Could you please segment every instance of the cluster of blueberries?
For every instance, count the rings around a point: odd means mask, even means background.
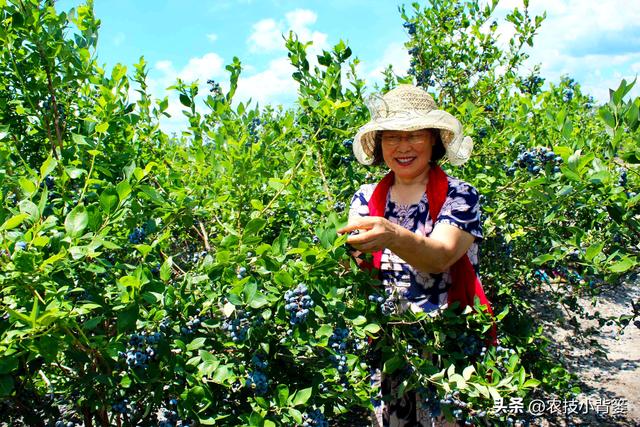
[[[45,178],[45,179],[41,185],[46,185],[48,192],[47,198],[50,203],[53,200],[57,197],[58,197],[56,193],[53,191],[55,187],[55,178],[49,175],[48,174]]]
[[[619,175],[618,182],[618,186],[622,187],[626,187],[627,181],[627,169],[621,166],[616,169]]]
[[[617,168],[617,171],[619,175],[618,182],[618,186],[625,188],[626,188],[627,184],[627,169],[621,166]],[[628,198],[632,198],[636,196],[637,192],[626,191],[625,195],[626,194]]]
[[[407,74],[415,76],[417,85],[424,88],[435,85],[435,80],[432,78],[433,74],[431,70],[426,69],[419,73],[418,73],[416,69],[417,61],[418,60],[412,59],[410,63],[410,67]]]
[[[168,318],[163,318],[159,326],[160,331],[166,334],[166,333],[170,333],[171,329],[171,320]]]
[[[259,118],[256,118],[252,119],[248,126],[248,131],[253,140],[254,143],[258,142],[259,138],[259,132],[261,129],[262,122]],[[247,143],[248,146],[251,143]]]
[[[237,276],[238,279],[243,279],[247,274],[247,269],[243,266],[238,269]]]
[[[144,228],[145,227],[136,227],[129,235],[129,242],[133,244],[140,244],[144,242],[146,236],[146,232]]]
[[[112,405],[112,410],[117,413],[122,414],[127,414],[130,412],[129,401],[128,399],[124,399],[123,401],[116,403]]]
[[[193,263],[197,263],[207,255],[207,251],[205,250],[206,251],[194,252],[189,259],[189,257],[187,257],[187,260],[192,262]]]
[[[129,339],[130,348],[125,352],[118,352],[119,358],[123,359],[130,368],[139,368],[146,369],[148,366],[147,362],[154,359],[156,356],[156,351],[152,346],[158,343],[163,336],[158,332],[148,335],[144,332],[138,334],[132,334]]]
[[[524,92],[535,95],[540,92],[540,89],[544,83],[544,79],[537,75],[531,75],[521,79],[521,85],[523,88]]]
[[[451,412],[454,417],[458,420],[463,420],[466,418],[463,411],[468,408],[468,404],[465,402],[459,399],[459,391],[455,389],[455,391],[447,393],[439,402],[443,405],[447,405],[453,408]],[[480,418],[486,415],[486,413],[482,414],[477,414]]]
[[[239,342],[243,341],[247,338],[247,334],[250,324],[249,317],[249,313],[245,312],[241,310],[236,311],[237,316],[233,319],[225,320],[222,325],[223,330],[227,331],[233,342]]]
[[[284,297],[286,303],[285,308],[290,314],[290,324],[293,325],[304,322],[308,316],[309,310],[315,304],[308,294],[308,289],[306,285],[300,283],[295,289],[286,291]]]
[[[513,162],[511,166],[507,171],[507,176],[513,176],[515,173],[517,168],[524,168],[526,167],[529,173],[536,174],[540,172],[548,162],[553,165],[552,173],[560,172],[559,164],[562,162],[562,158],[551,150],[545,147],[541,147],[518,153],[517,159]]]
[[[415,35],[416,31],[416,27],[415,23],[409,22],[405,22],[404,21],[403,26],[407,31],[410,36],[411,36]]]
[[[334,204],[334,210],[339,213],[345,211],[343,210],[347,207],[346,206],[345,202],[339,201]]]
[[[216,96],[221,96],[223,95],[222,90],[220,84],[215,81],[215,80],[210,79],[206,81],[209,86],[210,86],[209,91]]]
[[[246,386],[247,386],[253,389],[256,395],[261,395],[265,394],[268,388],[268,380],[265,374],[261,371],[256,369],[250,372],[248,377],[246,381]]]
[[[351,139],[345,139],[342,143],[343,147],[347,150],[349,154],[345,156],[341,156],[340,159],[340,164],[347,165],[351,163],[353,159],[353,140]]]
[[[257,354],[257,353],[252,356],[251,364],[256,367],[255,368],[259,370],[264,371],[266,370],[268,366],[268,362],[267,360],[263,360],[263,355]]]
[[[383,315],[388,316],[394,313],[395,309],[395,301],[393,297],[389,296],[386,299],[384,296],[376,295],[369,295],[368,300],[380,304],[381,311]]]
[[[184,335],[190,335],[197,331],[200,327],[204,318],[203,318],[196,316],[192,316],[194,317],[190,317],[186,324],[180,328],[181,333]]]
[[[342,374],[347,372],[348,368],[346,362],[346,357],[345,353],[347,348],[347,339],[350,333],[348,329],[344,328],[335,328],[333,333],[329,340],[329,347],[337,353],[335,355],[331,355],[331,361],[335,364],[338,371]]]
[[[75,427],[76,425],[76,423],[72,421],[66,422],[62,420],[59,420],[55,422],[55,427]]]
[[[419,387],[417,391],[422,398],[421,404],[423,408],[429,411],[431,417],[437,417],[441,415],[442,411],[441,404],[441,400],[438,396],[435,387],[431,385],[427,387],[423,386]]]
[[[189,427],[191,424],[191,422],[187,420],[179,420],[177,409],[177,399],[171,398],[168,405],[171,408],[162,408],[162,415],[164,419],[159,422],[158,425],[160,427],[175,427],[179,426],[184,427]]]
[[[325,418],[321,411],[317,409],[309,412],[304,412],[302,415],[303,421],[301,425],[304,427],[327,427],[329,426],[328,422]]]

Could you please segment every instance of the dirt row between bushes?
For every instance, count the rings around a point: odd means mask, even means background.
[[[545,333],[552,341],[551,348],[568,371],[578,376],[578,385],[583,392],[573,400],[562,399],[550,410],[551,401],[544,402],[546,407],[543,426],[640,426],[640,322],[636,324],[632,321],[623,329],[613,324],[600,326],[598,320],[578,319],[578,329],[571,325],[570,318],[562,308],[551,307],[541,303],[537,308],[545,326]],[[616,317],[633,313],[632,302],[640,303],[640,277],[636,273],[615,287],[608,289],[596,298],[579,298],[578,301],[588,314],[599,312],[602,317]],[[538,301],[548,301],[542,291]]]

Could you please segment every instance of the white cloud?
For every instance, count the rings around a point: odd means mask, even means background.
[[[247,40],[248,42],[250,51],[256,53],[268,53],[276,51],[285,51],[285,45],[283,34],[286,36],[291,31],[295,32],[301,41],[312,41],[311,53],[318,52],[322,49],[327,47],[327,34],[317,31],[311,30],[309,27],[317,22],[317,14],[311,10],[305,9],[296,9],[285,14],[284,20],[277,21],[271,18],[261,20],[253,25],[253,31]]]
[[[226,86],[222,79],[226,79],[226,73],[223,60],[218,54],[211,52],[199,57],[191,58],[183,68],[177,70],[172,62],[168,60],[157,61],[151,70],[148,82],[149,91],[154,98],[161,99],[168,95],[169,104],[166,112],[170,114],[170,118],[162,117],[161,128],[167,133],[178,132],[187,128],[187,121],[182,112],[185,108],[180,102],[176,92],[165,90],[176,83],[177,78],[182,79],[187,85],[197,80],[199,85],[199,97],[208,92],[207,80],[212,79],[220,81],[222,86]]]
[[[391,64],[395,73],[399,75],[405,75],[409,69],[410,63],[410,57],[404,44],[400,42],[393,42],[388,45],[379,59],[369,67],[365,67],[366,79],[369,81],[375,80],[376,81],[383,82],[383,77],[382,73],[390,63]]]
[[[246,102],[249,98],[263,106],[274,103],[291,103],[296,99],[297,83],[292,79],[291,75],[294,70],[287,57],[281,57],[270,61],[267,69],[263,71],[247,77],[240,77],[238,84],[238,89],[235,98]]]
[[[224,70],[224,63],[222,58],[215,53],[208,53],[201,57],[191,58],[188,63],[179,74],[179,77],[188,82],[196,80],[200,80],[200,83],[204,83],[209,79],[215,76],[223,74]]]
[[[216,42],[214,41],[218,40],[218,35],[214,33],[210,33],[206,35],[207,39],[211,42]]]
[[[621,79],[633,80],[640,67],[633,68],[640,58],[640,2],[624,0],[539,0],[530,2],[529,15],[542,15],[546,10],[547,16],[534,39],[534,46],[526,51],[531,55],[524,68],[532,69],[535,64],[541,64],[541,74],[549,82],[557,82],[562,74],[566,74],[578,81],[584,91],[590,93],[599,101],[609,101],[608,89],[617,87]],[[502,0],[498,7],[497,17],[503,17],[506,12],[516,7],[522,9],[522,0]],[[500,45],[503,49],[514,32],[513,26],[508,23],[500,22]],[[640,84],[631,91],[632,97],[640,93]]]
[[[259,21],[253,25],[253,30],[247,41],[250,52],[282,55],[271,60],[267,68],[261,71],[251,64],[245,64],[243,72],[239,80],[236,100],[246,101],[250,98],[262,106],[269,104],[291,104],[297,98],[297,84],[292,77],[294,70],[288,57],[281,54],[286,51],[284,37],[293,31],[301,42],[312,42],[311,46],[307,48],[307,57],[311,68],[317,65],[317,55],[321,53],[323,49],[328,49],[327,34],[311,29],[317,20],[317,13],[307,9],[295,9],[285,14],[284,18],[278,20],[270,18]]]
[[[249,38],[250,48],[250,52],[267,52],[280,49],[284,43],[282,37],[282,31],[278,23],[272,19],[264,19],[253,25],[253,31]]]

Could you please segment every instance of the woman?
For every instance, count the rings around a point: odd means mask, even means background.
[[[384,163],[391,170],[380,183],[362,185],[352,199],[348,224],[339,233],[354,232],[346,241],[361,253],[373,253],[373,267],[379,269],[381,280],[397,311],[411,309],[435,313],[457,300],[461,306],[473,305],[475,295],[488,307],[478,276],[478,244],[483,238],[480,219],[479,196],[475,188],[462,180],[447,176],[436,163],[445,156],[452,165],[460,165],[468,160],[473,145],[470,137],[462,137],[462,128],[458,120],[447,112],[436,109],[433,99],[422,89],[409,85],[399,85],[370,106],[372,120],[361,128],[354,138],[353,149],[358,161],[366,165]],[[384,404],[379,398],[374,404],[376,415],[375,426],[431,426],[434,421],[421,404],[421,397],[414,393]],[[394,393],[394,378],[382,378],[378,369],[371,380],[378,381],[383,394]]]

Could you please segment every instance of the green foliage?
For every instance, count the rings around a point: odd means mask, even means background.
[[[487,25],[497,4],[481,8],[477,2],[436,1],[426,8],[413,4],[411,17],[402,7],[414,62],[409,76],[397,76],[387,69],[384,90],[413,78],[432,91],[443,107],[460,117],[476,141],[475,156],[464,168],[449,172],[472,183],[483,196],[485,240],[481,259],[482,281],[495,308],[501,347],[485,348],[483,338],[492,321],[480,310],[457,313],[453,307],[434,319],[421,312],[384,316],[370,297],[381,294],[378,281],[358,269],[337,229],[346,223],[345,205],[361,183],[376,180],[383,171],[368,171],[354,162],[349,139],[368,118],[363,100],[364,82],[356,76],[357,61],[343,41],[319,55],[313,68],[305,45],[292,33],[285,42],[300,91],[294,110],[232,103],[242,66],[238,57],[228,66],[231,87],[226,94],[211,80],[211,93],[201,96],[196,83],[177,81],[175,85],[189,127],[172,139],[160,130],[160,117],[167,116],[168,99],[154,100],[147,92],[147,65],[142,57],[129,78],[126,67],[117,64],[108,75],[94,61],[98,27],[91,2],[68,13],[57,13],[51,2],[25,1],[1,2],[0,121],[0,186],[4,202],[0,209],[0,411],[11,419],[34,425],[61,420],[103,425],[144,425],[179,418],[192,424],[268,426],[298,424],[315,409],[337,424],[371,409],[370,365],[378,361],[386,372],[402,375],[402,388],[435,393],[438,402],[450,392],[467,405],[460,416],[480,424],[501,418],[490,413],[495,397],[531,397],[533,388],[565,394],[575,392],[574,379],[549,353],[541,325],[531,321],[540,288],[548,288],[548,304],[561,303],[577,316],[584,315],[576,296],[593,294],[637,268],[638,208],[639,100],[624,99],[634,83],[622,82],[607,104],[598,108],[569,77],[543,90],[538,72],[522,77],[518,69],[542,20],[516,8],[506,18],[517,28],[506,52],[496,46],[496,24]],[[554,162],[524,158],[524,152],[543,147],[554,152]],[[307,312],[293,317],[290,299],[307,304]],[[444,403],[441,409],[448,418],[454,418],[454,404]],[[347,330],[343,348],[334,345],[341,330]],[[141,95],[135,103],[127,98],[131,86]],[[632,319],[598,319],[625,325]],[[208,110],[197,109],[201,98]]]

